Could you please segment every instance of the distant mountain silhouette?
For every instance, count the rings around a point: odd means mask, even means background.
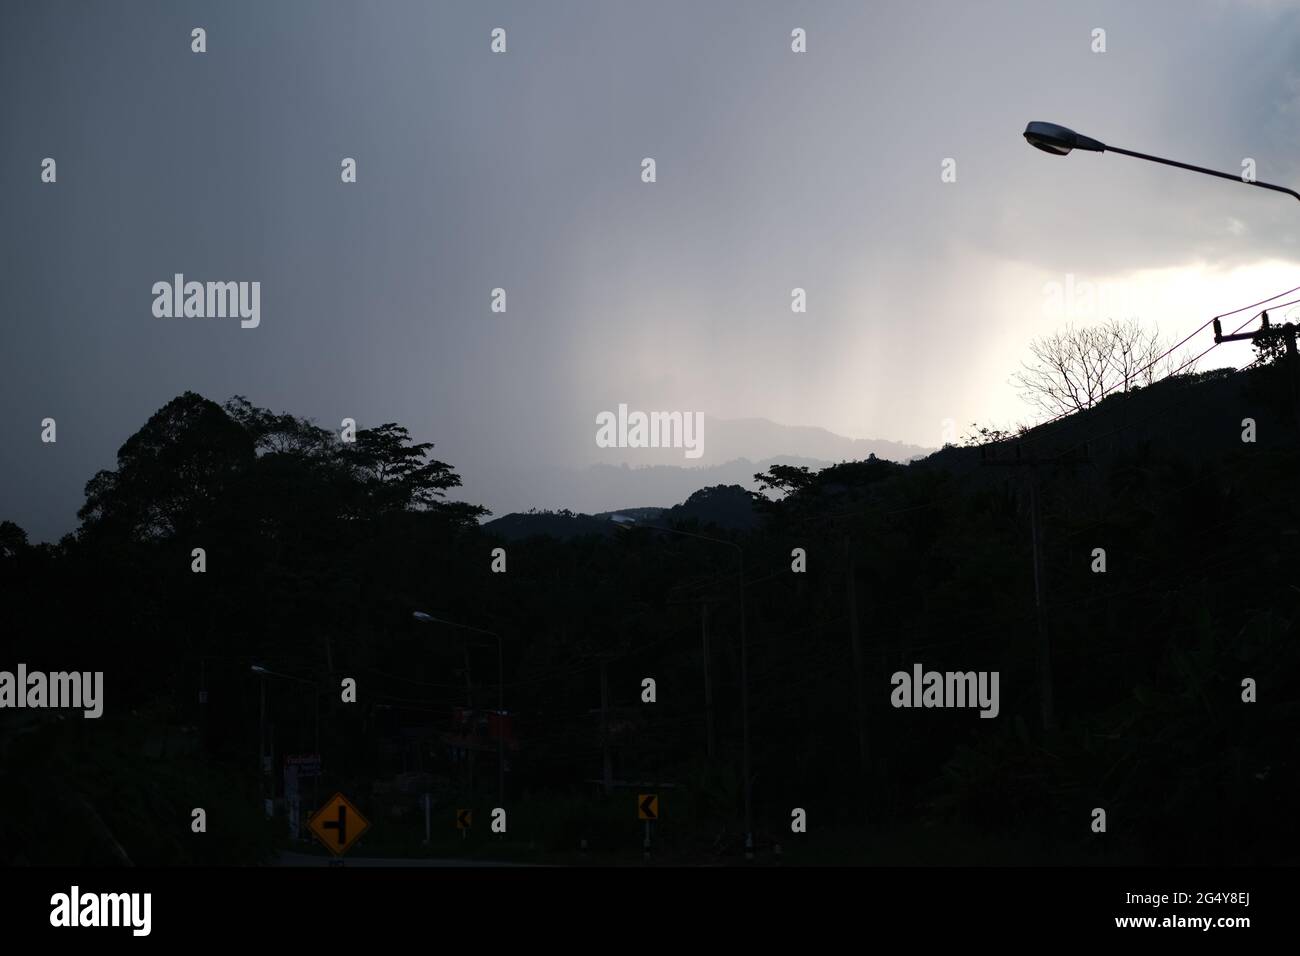
[[[504,487],[495,495],[487,488],[480,496],[475,489],[466,494],[491,502],[494,513],[508,512],[490,523],[492,531],[508,536],[507,530],[519,522],[507,520],[550,514],[604,519],[616,513],[658,512],[684,503],[699,489],[721,485],[730,485],[757,491],[754,474],[764,472],[776,464],[804,465],[818,471],[832,463],[813,459],[784,456],[756,461],[740,459],[715,467],[689,468],[661,465],[636,468],[625,465],[593,465],[579,469],[540,468],[518,487]],[[492,479],[510,480],[513,476],[500,474]],[[529,521],[528,528],[539,526],[537,522]]]
[[[723,463],[739,458],[747,458],[751,460],[790,456],[823,460],[831,463],[866,459],[871,455],[888,460],[904,463],[927,455],[936,449],[880,439],[852,439],[817,426],[790,426],[759,418],[734,420],[706,419],[705,454],[701,460],[710,463]]]
[[[1189,375],[1124,394],[1113,395],[1095,408],[1048,425],[1032,428],[1015,440],[986,448],[949,446],[927,453],[916,446],[848,439],[819,428],[793,428],[758,419],[719,423],[723,438],[745,435],[761,444],[763,437],[796,436],[802,447],[829,450],[873,446],[918,453],[889,458],[922,470],[952,470],[969,486],[998,486],[1006,480],[1005,470],[979,467],[982,454],[999,457],[1011,454],[1017,442],[1029,454],[1091,453],[1095,463],[1167,445],[1177,454],[1212,457],[1241,444],[1238,434],[1224,423],[1237,420],[1249,379],[1234,378],[1226,369]],[[727,529],[750,528],[753,515],[737,495],[758,489],[753,477],[777,464],[807,466],[815,473],[840,461],[864,461],[872,452],[830,460],[781,455],[756,461],[740,458],[708,467],[599,465],[564,472],[564,500],[590,502],[603,510],[587,513],[541,510],[509,514],[485,524],[486,530],[512,540],[547,534],[562,540],[585,534],[613,534],[612,518],[629,517],[646,524],[693,519]],[[1259,443],[1290,439],[1290,427],[1270,421]],[[1180,406],[1176,441],[1166,412],[1172,404]],[[1256,416],[1269,416],[1269,408],[1254,409]],[[735,489],[736,494],[715,495],[721,488]],[[620,507],[630,502],[641,502],[638,507]],[[706,430],[706,448],[714,440]]]
[[[729,420],[706,417],[702,458],[687,460],[682,448],[593,449],[590,461],[570,467],[538,466],[526,472],[510,468],[468,469],[462,498],[486,504],[496,516],[542,511],[597,515],[631,506],[668,508],[684,502],[699,489],[720,485],[737,485],[750,490],[758,490],[752,475],[766,471],[773,465],[804,465],[816,471],[836,463],[876,457],[902,463],[924,457],[935,449],[884,440],[846,438],[820,427],[783,425],[761,418]]]
[[[905,462],[925,455],[935,449],[886,440],[849,438],[820,427],[785,425],[761,418],[721,419],[705,416],[701,458],[687,460],[681,448],[596,449],[593,461],[599,464],[628,464],[633,467],[663,465],[692,467],[719,466],[738,459],[753,461],[793,457],[832,463],[847,460],[860,460],[872,455],[892,461]]]
[[[751,529],[757,525],[758,519],[749,493],[740,485],[718,485],[700,489],[689,496],[686,501],[671,508],[630,508],[596,514],[579,514],[568,511],[534,511],[510,514],[483,524],[484,530],[510,540],[521,540],[536,536],[548,536],[562,540],[589,534],[610,535],[616,531],[619,524],[635,522],[640,525],[670,525],[694,520],[701,524],[730,530]]]

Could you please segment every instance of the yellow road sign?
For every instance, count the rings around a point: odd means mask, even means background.
[[[456,822],[457,829],[466,830],[472,828],[472,809],[457,809]]]
[[[638,818],[641,820],[657,820],[659,817],[658,798],[658,794],[643,794],[638,796]]]
[[[320,841],[337,856],[341,856],[368,829],[369,823],[359,811],[341,793],[337,793],[313,815],[308,824],[309,828]]]

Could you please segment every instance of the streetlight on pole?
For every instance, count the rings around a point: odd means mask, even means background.
[[[1220,178],[1237,181],[1289,195],[1300,201],[1300,193],[1289,188],[1245,178],[1240,175],[1213,170],[1177,161],[1110,146],[1057,124],[1034,121],[1028,124],[1023,134],[1026,140],[1037,149],[1056,155],[1067,155],[1074,149],[1098,152],[1113,152]],[[1300,360],[1296,347],[1297,327],[1291,322],[1279,327],[1270,327],[1267,315],[1264,311],[1262,328],[1253,333],[1223,335],[1218,318],[1214,320],[1215,343],[1239,340],[1275,340],[1280,337],[1285,339],[1292,386],[1292,400],[1297,409],[1297,421],[1300,422]]]
[[[753,842],[751,787],[751,753],[749,707],[749,683],[748,679],[744,553],[740,545],[728,540],[680,530],[662,525],[647,526],[655,530],[724,545],[735,549],[738,557],[741,648],[742,747],[742,764],[745,840],[746,856],[752,858]],[[636,520],[630,519],[618,523],[620,529],[636,525]]]
[[[270,775],[266,753],[266,737],[265,728],[266,706],[266,670],[258,665],[252,665],[251,671],[259,675],[259,719],[258,774],[262,782],[263,801],[269,799]]]
[[[1287,194],[1300,201],[1300,194],[1289,188],[1244,178],[1238,174],[1222,172],[1173,160],[1111,146],[1056,124],[1038,121],[1033,121],[1028,124],[1023,134],[1025,139],[1036,148],[1054,155],[1067,155],[1074,149],[1096,152],[1111,152],[1209,175]]]
[[[504,691],[503,646],[501,635],[495,632],[437,618],[422,611],[415,611],[412,616],[418,622],[424,624],[441,624],[492,637],[496,640],[498,652],[498,709],[499,713],[498,734],[498,806],[504,807],[504,748],[505,726]]]
[[[315,754],[320,755],[320,719],[319,706],[320,688],[316,681],[271,670],[259,664],[252,664],[250,670],[260,677],[259,736],[259,770],[263,775],[266,786],[266,798],[273,798],[274,790],[274,768],[268,764],[268,758],[274,755],[265,753],[266,741],[265,723],[266,713],[266,681],[268,677],[288,680],[313,686],[313,716],[315,747]]]
[[[314,697],[314,727],[315,749],[318,754],[320,750],[319,697],[319,685],[317,681],[304,678],[271,670],[255,663],[251,668],[252,672],[259,674],[263,679],[263,687],[266,676],[293,681],[311,686],[317,691]]]

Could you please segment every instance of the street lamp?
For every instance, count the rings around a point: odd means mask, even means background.
[[[753,842],[751,795],[751,755],[749,709],[749,688],[747,658],[747,640],[746,631],[744,554],[741,546],[732,541],[659,525],[651,525],[652,529],[732,547],[737,552],[739,568],[739,587],[741,647],[742,745],[742,763],[745,839],[746,855],[752,858]],[[621,531],[637,524],[636,519],[626,519],[617,523],[616,528]]]
[[[259,676],[259,736],[258,755],[259,759],[258,772],[259,777],[262,781],[263,799],[266,800],[272,786],[269,769],[267,765],[265,724],[266,708],[266,669],[258,665],[252,665],[251,671]]]
[[[1173,160],[1111,146],[1056,124],[1038,121],[1028,123],[1023,135],[1025,139],[1036,148],[1054,155],[1067,155],[1074,149],[1096,152],[1111,152],[1239,182],[1288,194],[1300,202],[1300,193],[1288,188],[1245,178],[1238,174],[1221,172]]]
[[[317,682],[296,676],[271,670],[259,664],[251,664],[250,671],[260,677],[259,736],[259,772],[264,778],[264,782],[268,793],[273,793],[274,788],[272,768],[267,765],[265,721],[266,715],[266,681],[268,677],[288,680],[306,684],[313,687],[315,691],[313,695],[315,751],[319,756],[320,750],[319,689]]]
[[[500,716],[498,728],[498,805],[504,808],[504,747],[505,725],[503,652],[503,644],[501,636],[495,632],[437,618],[422,611],[415,611],[412,616],[418,622],[424,624],[441,624],[496,638],[498,653],[498,708]]]

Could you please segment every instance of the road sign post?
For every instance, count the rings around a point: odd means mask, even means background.
[[[313,834],[339,859],[369,827],[369,823],[353,804],[340,793],[336,793],[330,800],[313,815],[308,825]]]
[[[658,820],[658,801],[659,799],[657,794],[642,794],[638,796],[638,819],[646,821]]]
[[[285,801],[288,813],[288,826],[291,837],[295,842],[301,838],[300,827],[300,796],[297,769],[294,765],[285,766],[284,775],[284,791]]]
[[[643,850],[645,859],[649,861],[651,850],[651,835],[653,822],[659,819],[658,794],[639,794],[638,799],[637,810],[639,819],[644,821],[645,827]]]

